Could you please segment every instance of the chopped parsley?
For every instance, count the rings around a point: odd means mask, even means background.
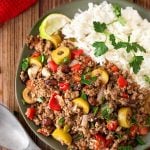
[[[139,136],[137,136],[136,139],[137,144],[140,145],[144,145],[145,143],[141,137]]]
[[[120,146],[119,145],[118,150],[133,150],[132,146],[128,145],[129,146]]]
[[[38,97],[37,100],[38,102],[43,103],[44,99],[45,101],[44,97]]]
[[[150,126],[150,117],[149,115],[146,119],[146,125]]]
[[[136,116],[134,114],[131,118],[131,123],[136,124],[137,124]]]
[[[107,29],[107,25],[104,23],[102,23],[94,21],[93,23],[95,31],[98,32],[102,33]]]
[[[118,4],[114,4],[112,5],[113,7],[113,11],[116,17],[120,17],[121,15],[121,6]]]
[[[134,68],[133,69],[133,71],[136,75],[139,71],[140,69],[140,67],[144,59],[143,56],[134,56],[129,63],[130,67]]]
[[[22,61],[21,67],[23,71],[26,71],[28,69],[29,65],[29,58],[24,58]]]
[[[87,80],[87,75],[82,75],[81,78],[81,82],[82,84],[91,85],[95,80],[96,82],[97,77],[89,77]]]
[[[60,118],[58,121],[58,125],[63,126],[65,121],[64,117]]]
[[[98,113],[99,109],[99,107],[98,106],[94,106],[92,107],[92,111],[94,115],[94,116]]]
[[[150,76],[146,75],[144,75],[144,80],[148,83],[150,84]]]
[[[108,48],[104,42],[100,42],[96,41],[98,42],[93,43],[93,46],[95,49],[94,55],[97,57],[102,55],[106,53],[108,50]]]
[[[45,57],[46,56],[42,55],[40,57],[39,55],[40,62],[43,63],[45,62]]]
[[[82,90],[81,97],[82,98],[85,100],[87,100],[87,96]]]
[[[78,141],[84,137],[83,134],[75,134],[73,137],[74,142],[75,141]]]
[[[107,104],[103,104],[105,105],[102,105],[101,109],[101,113],[102,117],[108,121],[109,119],[110,121],[111,110]]]

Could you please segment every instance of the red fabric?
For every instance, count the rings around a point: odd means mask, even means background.
[[[38,0],[0,0],[0,23],[3,23],[8,20],[18,15],[25,10],[35,3]]]

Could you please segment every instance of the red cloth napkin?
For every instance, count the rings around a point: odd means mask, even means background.
[[[0,0],[0,23],[3,23],[8,20],[18,15],[25,10],[35,3],[38,0]]]

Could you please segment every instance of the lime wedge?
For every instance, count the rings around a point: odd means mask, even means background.
[[[70,20],[67,16],[60,14],[51,14],[49,15],[44,19],[39,28],[40,36],[41,38],[45,39],[50,40],[51,37],[50,36],[54,33],[61,29],[63,26],[69,22],[70,22]]]

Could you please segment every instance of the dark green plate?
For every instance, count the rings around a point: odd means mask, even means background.
[[[19,106],[22,114],[25,120],[28,125],[37,136],[45,143],[52,147],[53,149],[58,150],[65,150],[66,148],[65,146],[61,146],[61,144],[52,138],[50,137],[45,137],[40,134],[39,134],[36,132],[37,128],[34,124],[25,117],[25,111],[27,106],[23,105],[22,102],[22,90],[23,90],[25,86],[22,83],[19,76],[20,75],[21,67],[21,60],[31,54],[31,51],[29,50],[28,49],[26,45],[25,45],[23,49],[23,52],[20,58],[16,76],[16,95]],[[34,35],[38,34],[39,30],[38,30],[42,20],[49,14],[54,13],[61,13],[71,18],[75,15],[74,14],[78,11],[78,9],[84,10],[88,8],[88,2],[92,2],[98,4],[102,2],[104,0],[77,0],[71,3],[49,11],[41,18],[39,20],[34,26],[32,29],[30,34]],[[121,5],[122,7],[131,6],[139,11],[140,15],[144,18],[148,18],[146,19],[150,20],[150,11],[149,11],[134,4],[128,2],[124,0],[107,0],[108,2],[113,3],[117,3]],[[139,150],[143,149],[149,146],[150,146],[150,136],[149,134],[149,138],[147,137],[145,137],[146,142],[147,144],[143,147],[138,147]]]

